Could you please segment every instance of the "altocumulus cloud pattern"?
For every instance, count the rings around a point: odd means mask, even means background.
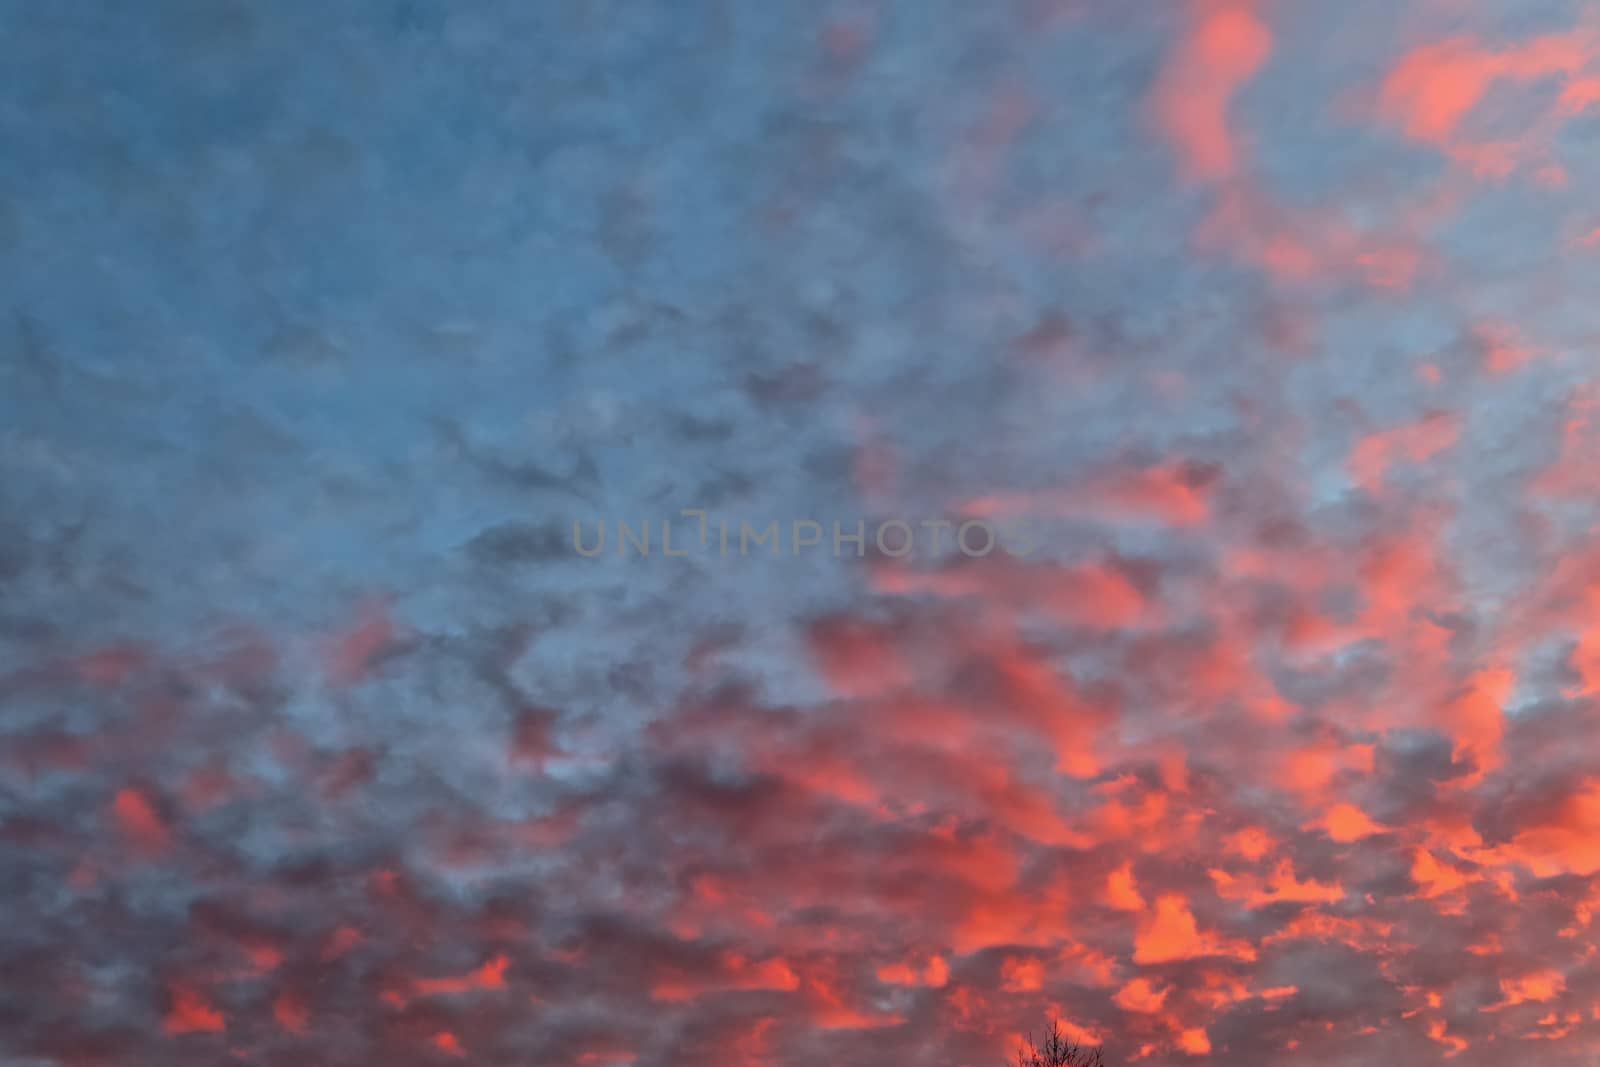
[[[993,1067],[1050,1016],[1119,1065],[1587,1064],[1600,1052],[1600,541],[1600,322],[1600,13],[1589,3],[1497,0],[441,0],[0,2],[0,1061],[19,1067],[440,1064],[839,1067]],[[954,551],[579,556],[571,529],[680,514],[738,523],[1030,522],[1036,552]]]

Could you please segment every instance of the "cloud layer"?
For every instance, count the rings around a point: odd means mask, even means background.
[[[1051,1015],[1120,1064],[1589,1063],[1600,1048],[1599,554],[1594,547],[1600,408],[1587,294],[1599,277],[1600,24],[1584,4],[866,0],[860,3],[161,3],[0,7],[15,93],[0,113],[0,249],[7,285],[0,380],[0,1055],[23,1064],[994,1065]],[[715,530],[804,520],[827,531],[814,551],[717,552]],[[947,520],[942,548],[832,550],[827,533]],[[953,534],[964,522],[1026,522],[1035,551],[962,552]],[[653,552],[577,553],[571,528],[653,524]],[[661,552],[665,520],[690,551]]]

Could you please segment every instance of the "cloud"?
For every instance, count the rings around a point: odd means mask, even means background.
[[[1125,1063],[1588,1062],[1600,1041],[1590,944],[1600,906],[1600,768],[1590,747],[1600,686],[1592,288],[1594,28],[1576,3],[1513,17],[1490,5],[938,4],[922,19],[690,1],[682,5],[161,5],[152,13],[56,11],[17,30],[7,50],[22,106],[0,113],[0,261],[12,269],[0,344],[0,869],[7,902],[0,1060],[32,1064],[319,1062],[761,1065],[999,1062],[1050,1018]],[[1030,552],[885,554],[577,556],[571,524],[684,520],[683,508],[733,523],[983,521],[1026,529]]]

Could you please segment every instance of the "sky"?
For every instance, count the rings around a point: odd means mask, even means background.
[[[321,0],[0,1],[0,1062],[9,1067],[500,1064],[533,1067],[996,1067],[1052,1018],[1117,1065],[1590,1064],[1600,1052],[1600,548],[1600,386],[1593,293],[1599,277],[1600,9],[1574,0]]]

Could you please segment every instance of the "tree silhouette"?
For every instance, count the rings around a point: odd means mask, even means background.
[[[1031,1034],[1026,1039],[1026,1045],[1017,1051],[1017,1067],[1106,1067],[1101,1048],[1082,1045],[1069,1040],[1062,1032],[1058,1020],[1052,1020],[1049,1031],[1044,1035],[1042,1042],[1036,1044]]]

